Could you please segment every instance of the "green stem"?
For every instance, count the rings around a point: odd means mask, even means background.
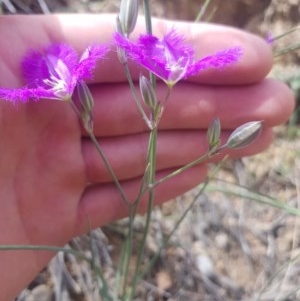
[[[123,285],[122,300],[125,301],[127,297],[126,291],[128,275],[129,273],[129,267],[130,261],[132,254],[133,236],[134,234],[134,222],[136,214],[137,207],[140,199],[141,199],[144,188],[147,175],[148,171],[148,168],[149,164],[148,164],[145,170],[145,171],[140,189],[135,201],[134,201],[130,207],[129,216],[129,232],[126,238],[122,261],[123,262],[122,267],[121,276],[122,274]]]
[[[152,25],[151,12],[149,0],[143,0],[143,4],[144,12],[145,16],[146,30],[148,34],[152,35]],[[156,79],[155,75],[151,72],[150,73],[150,81],[153,87],[155,88],[156,86]]]
[[[138,96],[136,92],[136,89],[132,79],[132,77],[127,63],[124,63],[123,66],[125,75],[130,86],[131,91],[133,95],[134,99],[141,114],[148,127],[151,129],[153,127],[146,114],[142,106]]]
[[[199,12],[194,21],[194,22],[198,22],[202,20],[202,18],[206,11],[208,6],[211,1],[212,0],[206,0],[204,4],[202,6]]]
[[[92,132],[89,131],[88,133],[90,137],[102,159],[106,167],[113,179],[113,180],[117,187],[123,200],[126,204],[130,206],[130,203],[122,187],[113,170],[104,153],[97,140],[95,136]]]
[[[76,256],[76,257],[85,259],[90,262],[91,262],[89,258],[87,257],[82,253],[78,251],[71,249],[62,247],[43,245],[0,245],[0,251],[10,250],[17,251],[21,251],[25,250],[25,251],[29,250],[36,251],[47,251],[57,253],[57,252],[61,252],[70,253]]]
[[[134,220],[135,220],[137,204],[135,202],[134,205],[130,206],[129,215],[129,232],[126,238],[125,244],[124,257],[123,259],[124,261],[122,269],[122,278],[123,283],[122,294],[122,300],[125,301],[126,299],[127,293],[126,295],[127,282],[129,271],[129,267],[130,261],[132,254],[133,237],[134,231]]]
[[[153,128],[157,128],[164,111],[165,108],[167,104],[169,98],[171,94],[172,87],[171,86],[167,86],[167,92],[164,99],[160,102],[159,103],[160,108],[161,110],[159,114],[157,116],[156,114],[153,110],[152,115],[151,121],[150,121],[153,126]]]
[[[195,160],[180,168],[171,173],[157,181],[152,184],[153,188],[170,179],[174,177],[188,169],[197,165],[209,159],[213,156],[219,153],[220,153],[221,150],[223,150],[225,145],[220,147],[216,150],[210,151]]]
[[[299,25],[298,27],[293,28],[279,35],[272,38],[273,41],[275,41],[284,37],[287,35],[288,35],[300,29]]]
[[[296,44],[289,45],[289,46],[279,50],[275,51],[275,52],[274,56],[275,58],[288,53],[294,51],[298,50],[300,47],[300,43],[296,43]]]
[[[55,253],[60,252],[69,253],[73,255],[78,258],[81,258],[88,262],[94,269],[101,279],[102,281],[102,287],[101,291],[106,293],[105,294],[109,300],[113,300],[112,299],[108,293],[108,287],[106,282],[102,274],[100,267],[93,266],[93,260],[87,256],[83,253],[75,250],[73,249],[61,247],[45,245],[0,245],[0,251],[46,251]]]
[[[103,161],[106,167],[118,189],[123,200],[126,204],[126,205],[130,205],[130,203],[122,187],[113,170],[110,164],[106,158],[106,157],[95,136],[91,129],[85,127],[86,130],[90,138],[95,146]],[[80,121],[82,122],[83,126],[85,126],[80,113],[78,109],[72,100],[70,100],[70,103],[72,107],[77,115]]]
[[[164,240],[158,251],[156,253],[151,259],[147,267],[141,275],[142,276],[139,277],[144,278],[147,272],[151,269],[158,258],[160,256],[161,252],[165,247],[182,222],[184,220],[188,213],[192,208],[199,197],[204,191],[209,183],[211,179],[216,173],[221,165],[221,163],[219,163],[219,164],[212,173],[212,175],[206,179],[206,180],[202,185],[199,191],[196,195],[193,200],[180,217],[179,219],[172,230]]]
[[[154,128],[150,133],[148,153],[149,170],[148,175],[148,181],[150,185],[148,199],[148,203],[146,217],[146,221],[141,244],[139,248],[138,256],[135,268],[131,291],[129,300],[133,300],[136,289],[137,284],[140,277],[140,269],[145,248],[147,236],[149,231],[151,216],[154,200],[154,188],[153,184],[155,180],[156,164],[156,154],[157,132],[157,128]]]

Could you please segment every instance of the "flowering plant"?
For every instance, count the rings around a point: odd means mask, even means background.
[[[150,34],[141,35],[136,42],[131,41],[125,36],[118,32],[115,33],[114,38],[116,45],[124,50],[129,57],[134,61],[147,69],[161,79],[169,86],[174,86],[177,82],[181,80],[197,74],[203,70],[211,68],[224,68],[238,61],[242,54],[242,49],[239,47],[235,47],[221,51],[215,54],[207,56],[199,60],[195,60],[195,52],[192,46],[185,43],[183,35],[182,36],[173,29],[160,39]]]
[[[108,49],[106,46],[92,46],[87,48],[80,58],[75,50],[69,45],[64,43],[52,44],[44,49],[42,53],[35,50],[30,51],[23,59],[21,63],[22,71],[27,84],[24,88],[10,89],[0,88],[0,98],[13,102],[21,102],[25,103],[31,100],[38,100],[44,98],[60,100],[65,101],[69,101],[72,97],[76,84],[81,81],[91,78],[97,61],[105,55]]]
[[[121,198],[127,206],[130,218],[129,227],[119,271],[120,279],[117,291],[122,295],[122,300],[133,300],[136,292],[136,287],[144,272],[141,268],[143,257],[152,210],[156,194],[155,188],[165,181],[176,176],[191,167],[204,162],[224,149],[242,147],[251,142],[258,135],[261,128],[261,122],[254,122],[248,123],[234,131],[225,144],[221,145],[220,137],[221,133],[221,125],[218,119],[214,120],[208,130],[208,145],[207,152],[191,162],[160,179],[156,179],[156,149],[159,123],[163,114],[166,103],[175,84],[206,69],[213,68],[222,69],[237,63],[242,58],[242,48],[238,46],[223,50],[203,58],[197,59],[193,47],[184,42],[184,38],[174,28],[162,38],[158,38],[148,30],[152,27],[147,23],[148,33],[140,36],[136,42],[130,41],[130,34],[134,31],[138,10],[138,0],[123,0],[117,23],[117,31],[114,36],[114,42],[116,47],[133,95],[140,111],[150,131],[146,163],[139,191],[133,199],[129,199],[93,132],[93,96],[85,80],[90,79],[96,66],[97,61],[103,58],[110,48],[104,45],[88,46],[80,57],[72,47],[64,43],[51,44],[42,51],[31,50],[20,63],[27,85],[16,89],[0,88],[0,98],[16,103],[25,103],[31,100],[49,99],[69,102],[78,116],[91,139],[115,183]],[[137,256],[133,276],[129,274],[130,257],[133,251],[132,245],[134,230],[133,224],[137,211],[142,199],[147,199],[147,213],[144,232]],[[145,76],[141,76],[139,82],[142,102],[139,97],[132,79],[127,59],[130,59],[151,72],[150,80]],[[163,101],[157,97],[154,74],[166,84],[168,93]],[[89,188],[93,183],[88,182],[84,184]],[[107,298],[107,300],[118,300],[115,298]],[[75,96],[74,91],[79,92]]]

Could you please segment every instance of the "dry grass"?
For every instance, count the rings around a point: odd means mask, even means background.
[[[137,300],[179,300],[183,301],[216,300],[245,300],[299,300],[300,268],[299,218],[284,210],[260,203],[261,200],[268,200],[272,197],[286,205],[299,208],[300,169],[299,152],[300,147],[299,128],[283,126],[277,130],[275,142],[266,152],[251,158],[227,162],[210,184],[205,193],[198,197],[195,205],[159,257],[156,263],[139,286]],[[55,300],[73,301],[101,300],[98,291],[101,286],[87,262],[78,260],[71,254],[59,254],[23,293],[16,299],[20,301]],[[115,271],[121,248],[125,235],[124,231],[127,220],[125,219],[92,232],[91,237],[86,236],[72,240],[69,246],[90,255],[91,238],[96,255],[95,259],[102,267],[105,278],[108,279],[109,289],[113,290],[116,280]],[[149,238],[147,242],[145,262],[157,251],[163,240],[176,224],[177,220],[196,194],[197,189],[185,195],[156,208],[153,213]],[[264,8],[254,9],[247,0],[239,1],[239,7],[245,7],[245,15],[249,17],[243,26],[263,32],[267,25],[278,33],[294,25],[288,15],[291,6],[290,1],[269,0],[264,2]],[[9,1],[17,10],[22,11],[22,5],[26,4],[31,13],[41,12],[43,2],[52,11],[95,12],[101,10],[117,11],[116,1],[14,1]],[[166,15],[166,6],[170,6],[173,2],[164,0],[156,4],[157,14]],[[297,64],[298,58],[297,53],[293,57],[286,59],[296,74],[299,70]],[[143,217],[138,217],[135,223],[136,234],[142,233],[144,224]],[[231,5],[231,9],[225,23],[238,21],[234,14],[235,5]],[[285,70],[279,63],[276,67],[276,73],[284,74]],[[178,11],[173,7],[173,16],[178,17]],[[194,5],[202,1],[189,1]],[[137,260],[133,254],[131,264]]]

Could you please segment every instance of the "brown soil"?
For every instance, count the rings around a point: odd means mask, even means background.
[[[299,128],[286,125],[277,130],[275,142],[266,152],[257,156],[236,161],[227,162],[202,195],[198,196],[194,206],[139,287],[137,300],[179,300],[183,301],[230,300],[300,300],[300,264],[298,260],[300,252],[299,232],[300,228],[299,219],[289,213],[289,207],[299,207],[298,197],[300,173],[299,148],[300,150]],[[211,21],[239,27],[264,36],[270,32],[274,37],[298,25],[300,19],[299,0],[214,0],[204,16]],[[18,301],[59,300],[104,300],[99,297],[95,277],[89,266],[71,255],[57,256],[52,262],[17,299]],[[128,220],[123,220],[92,232],[93,243],[96,250],[96,258],[101,264],[106,278],[111,286],[115,283],[115,270]],[[146,250],[146,258],[150,258],[158,249],[163,240],[173,228],[181,214],[198,192],[195,190],[154,210],[152,224]],[[152,5],[155,16],[176,19],[193,20],[205,0],[153,0]],[[53,12],[117,12],[119,1],[65,0],[57,1],[39,1],[46,4],[48,9]],[[297,93],[300,88],[299,73],[299,52],[295,51],[290,55],[285,55],[276,60],[272,75],[288,82]],[[19,1],[10,1],[15,11],[26,13],[36,13],[45,12],[35,0]],[[70,245],[89,254],[90,236],[73,239]],[[276,44],[276,51],[280,51],[296,41],[300,41],[300,31],[296,32]],[[136,234],[142,233],[145,219],[138,217],[135,224]],[[13,11],[2,4],[6,13]],[[286,209],[274,208],[269,203]],[[133,255],[132,266],[137,259]]]

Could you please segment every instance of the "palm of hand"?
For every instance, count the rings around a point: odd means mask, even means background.
[[[68,104],[55,101],[42,100],[37,103],[31,103],[17,107],[7,103],[0,103],[0,144],[1,148],[0,163],[1,172],[0,177],[0,226],[4,233],[9,233],[9,237],[1,237],[0,244],[38,244],[53,245],[64,244],[73,236],[78,212],[78,205],[86,184],[84,164],[81,149],[81,132],[77,118]]]

